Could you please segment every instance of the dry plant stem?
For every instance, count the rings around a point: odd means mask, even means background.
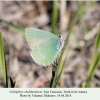
[[[60,31],[61,33],[64,29],[65,31],[65,27],[69,26],[65,24],[66,20],[65,19],[65,13],[66,15],[66,19],[68,19],[67,16],[66,11],[67,13],[67,5],[66,0],[62,0],[60,6]]]
[[[56,68],[55,74],[53,79],[51,87],[53,88],[56,87],[57,83],[56,80],[59,80],[58,77],[59,76],[61,72],[62,66],[63,68],[62,60],[63,54],[66,46],[68,42],[69,37],[71,33],[76,22],[81,9],[83,2],[82,0],[79,7],[79,8],[75,17],[71,25],[70,30],[67,37],[65,41],[64,48],[62,50],[59,60],[58,66]],[[60,78],[61,77],[59,77],[59,78]]]
[[[95,27],[87,33],[84,37],[85,40],[90,40],[91,39],[92,40],[96,35],[97,34],[100,27],[99,22],[100,24],[100,20]]]

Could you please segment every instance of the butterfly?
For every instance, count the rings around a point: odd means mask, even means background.
[[[44,66],[48,66],[53,63],[55,59],[56,59],[58,54],[62,49],[64,46],[65,41],[63,40],[61,36],[57,36],[49,32],[34,28],[25,28],[25,36],[28,43],[31,49],[31,55],[34,61],[38,64]]]

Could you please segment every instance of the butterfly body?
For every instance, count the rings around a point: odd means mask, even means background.
[[[31,55],[34,61],[38,64],[43,66],[47,66],[53,63],[55,59],[56,59],[59,52],[63,48],[64,42],[62,39],[53,34],[49,32],[44,31],[34,28],[26,28],[25,31],[25,36],[30,47],[32,51],[31,50]]]

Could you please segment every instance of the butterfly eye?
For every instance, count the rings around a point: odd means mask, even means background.
[[[61,38],[61,36],[57,36],[60,38]]]

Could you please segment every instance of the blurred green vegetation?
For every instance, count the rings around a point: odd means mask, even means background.
[[[8,87],[8,83],[7,72],[6,64],[5,57],[4,47],[2,35],[1,30],[0,32],[0,68],[4,82],[5,86]]]
[[[57,34],[57,27],[56,26],[58,18],[58,0],[54,0],[53,3],[53,9],[52,16],[51,27],[51,31],[53,34]]]
[[[88,76],[85,87],[90,87],[91,80],[92,80],[97,69],[100,63],[100,29],[99,27],[98,33],[96,39],[94,51],[92,56],[91,63],[90,63]],[[100,25],[99,26],[100,28]]]
[[[59,79],[63,70],[65,59],[64,61],[62,60],[65,49],[66,45],[67,46],[70,35],[72,33],[74,26],[76,23],[77,22],[79,13],[80,13],[83,2],[82,0],[80,3],[80,5],[78,11],[77,10],[76,15],[72,22],[72,24],[71,24],[69,32],[67,37],[65,41],[64,48],[62,50],[59,60],[58,64],[56,68],[54,77],[52,83],[51,87],[53,88],[56,87]]]
[[[21,27],[13,24],[13,23],[8,22],[2,19],[0,19],[1,22],[3,22],[10,28],[17,32],[22,34],[23,36],[24,34],[24,28]]]

